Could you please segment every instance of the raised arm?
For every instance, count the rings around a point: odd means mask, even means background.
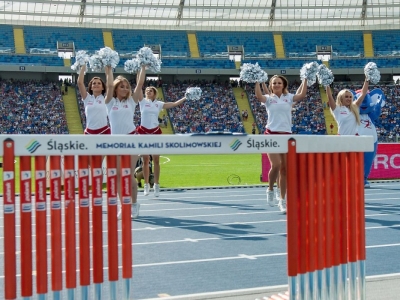
[[[107,66],[105,67],[106,83],[106,93],[105,102],[106,104],[110,102],[110,101],[113,97],[114,90],[113,79],[114,81],[113,76],[112,68],[111,66]]]
[[[301,89],[299,93],[298,94],[298,90],[296,93],[293,97],[293,101],[298,101],[304,99],[307,93],[307,79],[303,79],[303,80],[299,88],[299,90],[301,86]]]
[[[142,66],[140,72],[138,77],[137,75],[136,86],[134,90],[133,97],[133,98],[136,103],[143,100],[143,90],[142,90],[146,75],[146,73],[145,66]]]
[[[303,86],[303,82],[302,81],[296,92],[296,94],[300,94],[302,90]]]
[[[329,107],[330,107],[332,111],[336,108],[336,103],[333,97],[331,89],[329,85],[327,86],[326,87],[326,95],[327,93]]]
[[[255,84],[255,95],[258,100],[263,103],[267,102],[266,101],[266,97],[262,94],[260,84],[261,83],[257,82]]]
[[[79,91],[83,101],[85,99],[87,98],[87,92],[86,88],[84,84],[84,77],[86,69],[86,65],[82,65],[79,73],[77,82]]]
[[[265,94],[270,95],[270,92],[266,84],[264,83],[266,82],[262,82],[262,89],[264,93]]]
[[[369,85],[369,81],[365,80],[361,91],[361,94],[355,102],[354,100],[354,104],[356,104],[359,108],[361,104],[368,92]]]
[[[180,105],[186,100],[186,97],[184,97],[174,102],[172,102],[164,103],[163,108],[166,109],[172,108]]]

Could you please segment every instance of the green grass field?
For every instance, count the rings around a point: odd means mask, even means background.
[[[160,184],[162,188],[182,188],[189,187],[212,186],[249,185],[260,184],[261,166],[261,154],[241,154],[239,155],[166,155],[160,157],[161,173]],[[16,192],[19,193],[19,160],[17,159],[15,164]],[[2,182],[3,179],[2,168],[0,168],[0,177]],[[0,184],[0,193],[3,194],[3,184]],[[34,168],[32,163],[32,169]]]

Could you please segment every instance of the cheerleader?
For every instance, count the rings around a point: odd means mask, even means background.
[[[84,76],[86,69],[86,65],[83,65],[80,70],[77,83],[78,84],[78,88],[84,104],[86,120],[86,126],[84,134],[111,134],[107,119],[107,110],[105,104],[106,99],[111,99],[112,93],[105,93],[113,86],[112,79],[110,81],[109,77],[112,76],[111,72],[112,72],[111,68],[106,68],[105,70],[107,86],[100,77],[93,77],[90,81],[87,90],[84,84]]]
[[[186,100],[186,96],[179,100],[167,103],[156,100],[157,96],[157,90],[154,86],[150,86],[145,89],[145,99],[143,95],[142,89],[145,79],[145,66],[142,66],[137,82],[137,84],[134,95],[134,99],[139,102],[141,114],[141,125],[137,129],[137,134],[150,134],[154,135],[163,134],[159,126],[158,116],[162,109],[167,109],[181,105]],[[152,155],[154,170],[154,196],[159,198],[160,188],[159,182],[160,172],[159,155]],[[144,186],[144,195],[147,196],[150,192],[149,178],[150,172],[149,168],[145,167],[143,169],[145,185]],[[143,155],[143,166],[149,166],[150,160],[149,155]]]
[[[265,105],[268,117],[265,134],[292,134],[292,121],[291,114],[293,102],[301,100],[306,96],[307,90],[307,84],[306,79],[303,80],[300,93],[292,94],[288,92],[288,80],[283,76],[279,75],[275,75],[270,79],[269,86],[269,90],[270,94],[263,95],[261,91],[260,83],[255,83],[255,94],[257,99],[264,105]],[[287,159],[286,154],[273,153],[267,154],[270,161],[271,167],[268,174],[269,180],[269,186],[267,190],[267,201],[270,206],[274,206],[274,186],[279,175],[279,184],[281,197],[278,200],[278,206],[283,213],[286,213],[286,163]]]
[[[136,127],[133,120],[137,102],[135,102],[131,96],[132,93],[130,84],[128,80],[122,76],[118,76],[114,81],[111,89],[113,97],[109,99],[107,98],[105,102],[107,108],[111,129],[111,135],[120,134],[135,134],[135,129]],[[131,205],[132,203],[131,212],[131,217],[135,220],[139,215],[140,204],[137,201],[137,183],[134,177],[134,173],[138,157],[137,155],[131,155]],[[118,174],[118,190],[121,198],[121,174],[120,170]],[[117,165],[118,171],[120,168],[120,156],[118,156]],[[123,211],[119,210],[118,217],[120,219]]]
[[[350,90],[344,89],[339,92],[335,101],[332,94],[330,86],[326,86],[326,92],[331,113],[334,117],[338,125],[338,135],[358,135],[358,127],[360,124],[360,119],[359,108],[363,100],[368,93],[369,81],[365,80],[361,92],[361,94],[356,101],[354,101],[353,94]]]

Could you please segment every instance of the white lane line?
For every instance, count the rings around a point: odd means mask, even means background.
[[[206,223],[186,225],[172,226],[148,226],[141,228],[132,228],[132,231],[141,231],[150,230],[152,231],[166,229],[184,228],[203,227],[212,227],[221,226],[240,225],[257,224],[270,223],[277,223],[286,222],[286,219],[279,219],[275,220],[254,221],[246,222],[238,222],[220,223],[216,223],[210,222]],[[382,226],[366,227],[366,229],[374,229],[395,228],[400,227],[400,225],[390,225],[386,226]],[[377,214],[365,215],[365,217],[380,216],[384,216],[399,215],[400,213],[393,214]],[[172,218],[183,218],[184,216],[169,217]],[[49,228],[47,235],[51,235]],[[0,240],[4,239],[4,237],[0,235]],[[107,230],[103,230],[103,233],[109,232]],[[33,231],[32,237],[36,236]],[[102,222],[107,222],[104,218]],[[21,236],[17,235],[15,236],[18,238]],[[117,232],[121,231],[120,227]],[[62,223],[62,227],[64,227],[64,223]],[[62,232],[62,236],[66,233]],[[79,233],[78,228],[76,233]],[[231,215],[237,215],[236,213]],[[214,215],[208,215],[211,216],[216,216]],[[19,223],[17,226],[20,227]],[[207,216],[206,214],[202,216]],[[106,225],[102,227],[107,227]],[[78,224],[78,222],[75,223]]]
[[[197,243],[199,240],[196,239],[186,238],[183,240],[189,242]]]
[[[176,240],[166,241],[152,242],[132,243],[132,247],[138,246],[149,245],[160,244],[190,242],[190,243],[202,241],[219,240],[234,239],[241,238],[237,236],[235,237],[212,238],[203,239],[199,239],[193,240],[195,239],[186,238],[182,240]],[[400,246],[400,243],[395,243],[391,244],[366,245],[366,249],[383,248],[392,247],[396,247]],[[283,236],[287,234],[282,233],[280,234],[271,234],[244,236],[240,237],[243,238],[258,237],[278,235]],[[252,259],[256,259],[252,257],[274,256],[271,254],[266,255],[264,254],[261,255],[251,255]],[[106,243],[103,247],[105,249],[109,247]],[[246,254],[239,254],[239,257],[244,257]],[[34,249],[32,249],[32,253],[34,253],[37,251]],[[46,248],[47,252],[51,252],[51,249],[47,249]],[[118,247],[122,247],[122,244],[118,244]],[[4,255],[4,252],[0,252],[0,255]],[[76,247],[76,250],[79,250],[79,247]],[[94,247],[90,246],[90,250]],[[62,248],[63,252],[66,248]],[[18,253],[21,251],[19,250],[16,252]]]
[[[249,259],[249,260],[253,260],[257,259],[255,256],[243,254],[241,254],[237,255],[242,258]]]
[[[400,243],[396,243],[398,244],[388,244],[378,245],[374,245],[366,246],[366,248],[380,248],[389,247],[393,247],[400,246]]]

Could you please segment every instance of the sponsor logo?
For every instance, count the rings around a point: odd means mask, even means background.
[[[22,204],[22,212],[31,212],[31,204],[29,203],[26,203]]]
[[[118,201],[116,200],[118,199],[113,197],[108,199],[108,204],[111,205],[117,205]]]
[[[94,198],[93,203],[94,206],[102,206],[102,202],[104,200],[101,198]]]
[[[235,151],[243,144],[239,141],[241,140],[235,139],[230,143],[230,148],[234,151]]]
[[[14,172],[12,171],[4,171],[3,174],[3,180],[5,181],[9,180],[13,180],[14,178]]]
[[[44,211],[46,208],[46,203],[44,202],[37,202],[36,205],[36,211]]]
[[[131,204],[131,198],[129,197],[123,197],[122,201],[124,205],[125,204]]]
[[[276,141],[272,139],[265,139],[262,141],[256,141],[250,138],[250,139],[247,140],[247,148],[257,148],[258,150],[261,148],[279,148],[280,146],[277,141]]]
[[[61,201],[51,201],[51,209],[61,209]]]
[[[33,153],[42,145],[39,142],[33,139],[24,147],[31,153]]]
[[[14,204],[5,204],[4,207],[4,214],[15,213]]]
[[[47,142],[47,150],[57,150],[62,153],[63,151],[68,150],[87,150],[87,148],[85,144],[77,141],[71,141],[64,143],[60,143],[51,139]]]
[[[46,171],[36,171],[35,174],[36,179],[41,179],[45,178],[46,173],[44,172]]]
[[[80,202],[80,207],[89,207],[89,199],[81,199]]]

